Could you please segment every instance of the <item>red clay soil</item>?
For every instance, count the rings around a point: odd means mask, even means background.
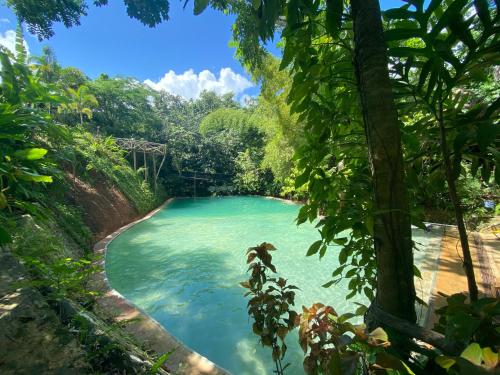
[[[101,238],[121,227],[139,218],[139,215],[136,209],[118,189],[107,184],[104,178],[94,175],[93,178],[96,182],[91,185],[76,177],[76,178],[70,173],[68,173],[68,180],[72,182],[73,188],[71,193],[76,205],[80,206],[83,209],[85,222],[92,232],[96,240]]]

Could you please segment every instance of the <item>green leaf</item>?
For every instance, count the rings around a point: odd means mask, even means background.
[[[295,53],[293,46],[292,48],[292,43],[286,43],[284,49],[282,58],[279,69],[282,70],[286,68],[292,61],[294,57],[294,53]]]
[[[333,36],[338,36],[340,29],[342,20],[342,16],[344,5],[344,0],[326,0],[326,28],[329,33]]]
[[[328,288],[335,283],[335,280],[332,280],[322,285],[323,288]]]
[[[477,343],[472,343],[461,353],[461,357],[478,366],[480,366],[481,365],[483,352],[479,344]]]
[[[297,225],[299,225],[305,222],[307,219],[309,215],[309,208],[307,205],[303,205],[300,210],[297,218]]]
[[[478,129],[477,134],[477,138],[478,144],[482,152],[486,152],[488,145],[495,140],[496,136],[499,132],[500,127],[492,124],[481,124]]]
[[[344,245],[348,242],[348,238],[346,237],[339,237],[341,238],[336,238],[332,240],[332,242],[338,245],[339,245],[343,246]]]
[[[353,276],[358,272],[357,268],[352,268],[346,272],[345,277],[348,278],[352,277]]]
[[[47,151],[46,149],[40,148],[28,148],[30,149],[19,150],[14,153],[14,155],[17,159],[28,160],[37,160],[42,158],[46,155]]]
[[[317,240],[319,241],[315,241],[309,248],[307,252],[306,256],[310,256],[316,254],[318,251],[323,242],[321,241],[323,240]]]
[[[295,188],[299,188],[308,182],[310,175],[310,170],[306,169],[302,174],[296,177],[295,182]]]
[[[404,19],[402,20],[410,19],[414,19],[416,14],[416,12],[408,10],[407,7],[403,7],[399,8],[396,8],[387,10],[383,12],[383,16],[388,19]]]
[[[150,374],[156,374],[157,372],[163,364],[177,348],[174,349],[162,355],[161,355],[153,365],[150,370]]]
[[[332,274],[332,277],[335,277],[341,275],[345,267],[346,266],[340,266],[334,270]]]
[[[340,265],[346,263],[348,256],[348,249],[344,247],[340,252],[339,255],[339,261]]]
[[[8,206],[8,202],[7,198],[4,193],[0,191],[0,211]]]
[[[373,290],[369,287],[364,287],[363,289],[364,293],[369,300],[372,301],[374,300],[374,295]]]
[[[326,253],[327,248],[326,244],[323,244],[323,245],[320,250],[320,259],[323,258]]]
[[[194,3],[194,15],[198,15],[202,13],[207,7],[209,3],[209,0],[195,0]]]
[[[419,38],[423,35],[420,29],[404,29],[396,28],[394,29],[388,30],[384,32],[384,36],[386,41],[391,41],[404,40],[412,38]]]
[[[12,242],[12,238],[9,232],[2,226],[0,226],[0,245],[3,245]]]
[[[371,236],[372,235],[374,234],[374,218],[371,214],[370,216],[365,217],[365,225],[367,229]]]
[[[23,172],[19,174],[19,178],[26,181],[41,182],[49,183],[53,182],[52,178],[51,176],[41,175],[35,173],[23,171]]]
[[[356,310],[355,314],[359,316],[361,316],[365,314],[368,309],[368,307],[364,305],[362,305],[360,304],[358,308]]]
[[[414,275],[415,276],[421,279],[422,279],[422,276],[420,271],[417,266],[413,265],[413,269]]]

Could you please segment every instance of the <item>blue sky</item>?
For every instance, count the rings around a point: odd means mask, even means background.
[[[26,33],[25,38],[31,54],[38,55],[43,45],[49,44],[55,51],[60,64],[64,66],[74,66],[84,71],[89,77],[94,78],[103,73],[113,76],[117,75],[134,77],[142,81],[149,80],[159,88],[163,87],[185,96],[195,96],[201,88],[222,92],[229,89],[239,91],[238,95],[256,95],[258,88],[249,86],[248,77],[239,63],[234,58],[234,50],[228,46],[231,36],[231,27],[235,18],[210,9],[195,17],[192,12],[193,1],[183,10],[183,2],[171,0],[170,20],[152,29],[128,17],[122,0],[114,0],[106,7],[89,7],[88,16],[82,18],[80,26],[67,29],[63,25],[55,24],[55,37],[40,43],[37,38]],[[6,44],[16,26],[15,15],[7,8],[0,5],[0,43]],[[401,6],[404,2],[400,0],[381,0],[382,8]]]

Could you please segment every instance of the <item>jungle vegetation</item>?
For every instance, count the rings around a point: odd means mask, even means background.
[[[205,91],[198,100],[186,100],[165,92],[157,92],[132,78],[102,76],[93,80],[74,67],[61,67],[49,48],[37,59],[29,59],[19,42],[15,55],[2,50],[1,121],[3,125],[1,172],[2,244],[10,241],[9,223],[22,213],[41,214],[61,172],[75,163],[79,139],[117,152],[113,137],[133,137],[167,144],[167,164],[160,174],[163,193],[174,196],[222,194],[263,194],[299,199],[305,203],[297,219],[298,224],[317,219],[322,238],[304,253],[324,257],[332,244],[341,245],[339,264],[326,287],[334,287],[339,278],[350,278],[348,298],[363,292],[372,302],[369,308],[357,309],[365,317],[366,329],[348,323],[349,316],[337,316],[333,307],[317,304],[299,314],[291,311],[293,287],[274,277],[269,243],[250,249],[248,262],[254,271],[245,286],[252,297],[248,312],[256,319],[255,331],[263,344],[272,347],[277,373],[287,372],[281,364],[285,354],[284,337],[298,324],[306,357],[304,367],[309,374],[376,373],[486,373],[498,365],[499,300],[480,298],[469,249],[467,231],[495,212],[483,208],[484,199],[498,202],[499,167],[499,36],[500,18],[498,2],[483,0],[409,0],[401,7],[381,12],[377,0],[272,0],[251,2],[194,0],[195,15],[210,6],[236,15],[233,44],[240,60],[262,88],[259,97],[242,107],[231,95],[219,96]],[[411,225],[422,227],[424,220],[457,224],[468,285],[468,301],[459,296],[450,297],[436,331],[419,331],[416,322],[414,277],[420,274],[413,264]],[[61,21],[67,26],[77,25],[87,6],[82,0],[45,1],[42,9],[29,0],[7,0],[22,22],[42,39],[53,35],[52,22]],[[168,19],[168,1],[124,0],[130,16],[151,27]],[[264,44],[278,36],[284,52],[280,59],[268,53]],[[130,193],[130,198],[143,210],[152,205]],[[434,345],[433,350],[417,345],[413,338]],[[97,0],[93,3],[102,7],[108,2]],[[96,163],[95,168],[114,168]]]

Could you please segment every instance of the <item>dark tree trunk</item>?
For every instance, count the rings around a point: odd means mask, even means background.
[[[455,182],[455,178],[453,177],[451,160],[446,135],[446,131],[443,119],[443,115],[442,100],[439,103],[439,114],[438,119],[440,130],[440,142],[442,154],[444,162],[445,174],[448,187],[448,191],[454,208],[455,216],[460,239],[463,257],[463,266],[465,271],[468,284],[469,296],[470,300],[474,302],[478,300],[478,289],[475,277],[472,259],[469,246],[468,238],[463,216],[463,212],[459,196],[458,195]]]
[[[411,322],[416,322],[413,261],[410,214],[404,175],[404,169],[400,130],[397,111],[394,102],[388,70],[387,48],[384,40],[380,7],[377,0],[351,0],[355,49],[355,65],[371,167],[373,183],[374,209],[374,243],[377,265],[377,291],[374,304],[388,313]]]

